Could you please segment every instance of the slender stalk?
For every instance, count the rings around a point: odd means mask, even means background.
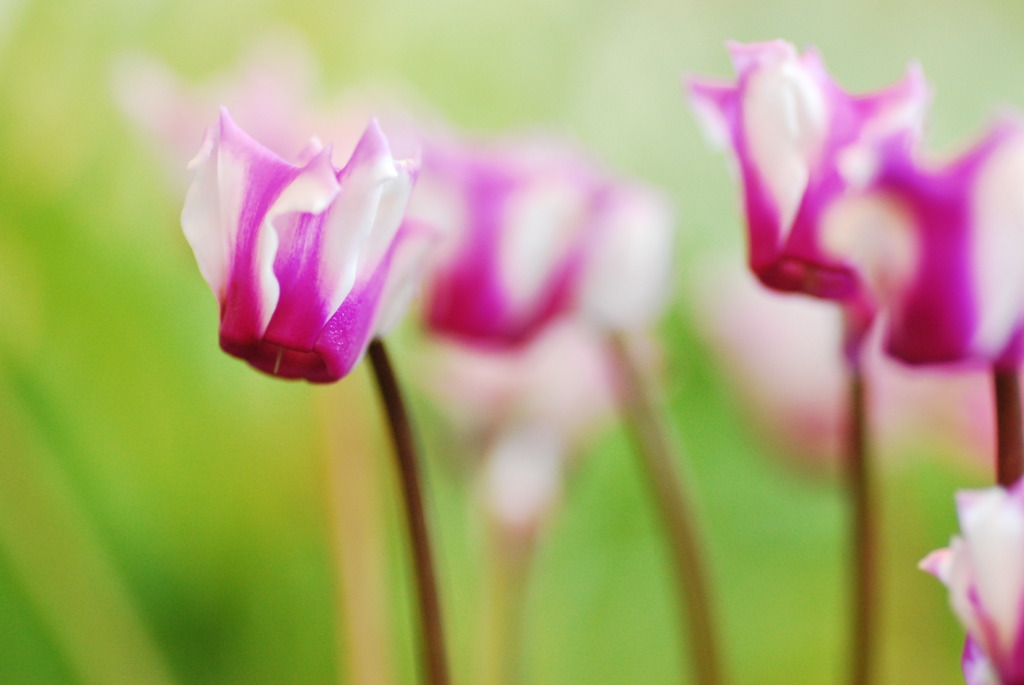
[[[1022,438],[1022,421],[1020,388],[1017,368],[994,365],[992,370],[993,386],[995,396],[997,445],[996,464],[997,483],[1005,487],[1012,485],[1024,474],[1024,438]]]
[[[704,562],[692,504],[682,481],[676,472],[675,453],[653,397],[629,349],[627,341],[618,333],[610,333],[610,345],[623,378],[622,389],[626,418],[637,446],[636,452],[646,475],[662,520],[676,577],[676,588],[679,596],[681,621],[688,633],[694,684],[700,685],[718,685],[722,680],[717,634]]]
[[[867,443],[866,393],[863,375],[858,365],[854,363],[849,366],[849,391],[848,400],[849,422],[845,460],[845,476],[851,508],[850,557],[853,575],[851,596],[850,672],[852,685],[864,685],[870,681],[874,659],[874,627],[877,602],[876,572],[877,560],[877,532],[871,508],[872,493]]]
[[[521,685],[523,678],[523,635],[529,573],[533,561],[535,545],[533,540],[518,539],[495,523],[491,531],[491,569],[487,576],[488,583],[486,601],[482,603],[484,611],[481,645],[483,665],[480,681],[481,685]]]
[[[324,464],[334,569],[336,573],[336,594],[335,603],[339,659],[338,682],[365,685],[389,685],[394,682],[395,665],[390,648],[387,577],[387,557],[383,542],[385,474],[372,447],[367,427],[371,424],[370,409],[363,401],[362,388],[351,382],[336,384],[318,394],[325,456]],[[358,369],[361,382],[364,369]]]
[[[449,683],[441,614],[418,465],[418,455],[407,412],[392,368],[382,342],[375,339],[369,346],[369,355],[383,403],[387,412],[397,465],[406,506],[407,523],[413,555],[414,572],[418,597],[421,635],[422,661],[427,685],[445,685]]]

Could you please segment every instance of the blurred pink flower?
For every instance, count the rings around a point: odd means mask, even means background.
[[[1024,682],[1024,480],[1008,489],[998,487],[957,493],[957,506],[961,535],[953,538],[950,547],[934,551],[921,562],[921,568],[936,576],[949,588],[951,606],[968,633],[963,657],[964,675],[969,685],[1016,685]]]
[[[831,304],[811,298],[796,298],[761,287],[735,260],[725,259],[710,262],[692,276],[697,329],[717,352],[729,381],[758,426],[785,453],[810,463],[839,459],[846,430],[846,384],[840,351],[843,327],[840,312]],[[864,346],[862,364],[869,381],[869,410],[879,450],[900,454],[913,447],[942,449],[952,453],[969,455],[979,464],[988,463],[993,446],[989,381],[986,374],[912,370],[884,356],[877,335],[871,335]]]
[[[220,347],[264,372],[285,378],[304,378],[315,383],[339,380],[359,361],[371,339],[392,321],[429,240],[426,232],[409,223],[400,228],[416,170],[416,163],[394,161],[386,139],[375,122],[369,124],[346,167],[337,171],[331,161],[332,150],[313,141],[300,156],[300,165],[290,164],[245,134],[223,109],[219,122],[208,130],[201,150],[190,166],[195,174],[182,211],[182,225],[202,273],[220,303]]]
[[[693,78],[687,85],[695,109],[713,141],[732,145],[743,186],[751,269],[765,285],[778,290],[799,292],[847,303],[859,318],[857,334],[864,332],[871,317],[870,304],[862,299],[858,274],[851,264],[825,250],[820,236],[822,219],[833,203],[847,192],[848,183],[840,171],[842,152],[851,145],[895,131],[919,132],[929,94],[919,69],[913,65],[901,83],[870,95],[852,96],[843,91],[828,74],[817,52],[810,49],[801,56],[788,42],[778,41],[745,45],[731,42],[728,47],[738,75],[735,84]]]
[[[350,90],[338,98],[324,98],[320,89],[318,63],[300,37],[279,32],[254,43],[234,66],[198,82],[188,81],[160,61],[145,54],[122,54],[112,68],[112,84],[115,102],[166,161],[173,183],[187,185],[186,167],[208,124],[222,106],[228,108],[240,126],[274,153],[286,158],[302,148],[314,134],[332,142],[338,155],[349,156],[371,116],[385,122],[393,152],[402,157],[414,157],[419,147],[417,128],[400,103],[416,100],[397,86],[369,86]],[[426,109],[415,103],[418,112]]]
[[[911,364],[956,363],[1015,365],[1020,359],[1024,332],[1024,167],[1024,122],[1004,117],[978,143],[953,162],[939,168],[923,165],[913,158],[910,142],[898,135],[856,153],[863,171],[864,193],[846,200],[829,226],[827,239],[832,249],[856,262],[884,312],[885,348],[892,356]]]
[[[428,370],[420,379],[452,423],[456,434],[472,454],[484,455],[479,467],[481,501],[502,529],[520,538],[531,539],[559,500],[564,476],[573,455],[613,416],[614,406],[612,367],[601,338],[579,323],[566,321],[547,327],[526,345],[514,348],[488,349],[439,340],[432,344],[422,366]]]
[[[673,241],[673,220],[667,200],[651,187],[612,179],[562,142],[537,137],[485,146],[434,141],[425,147],[423,175],[410,212],[443,232],[446,236],[426,289],[426,323],[433,332],[470,344],[489,346],[519,345],[527,342],[555,320],[578,313],[601,325],[619,328],[641,327],[651,321],[668,297]]]

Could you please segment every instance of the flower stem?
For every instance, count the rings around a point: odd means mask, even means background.
[[[718,685],[722,680],[717,634],[699,536],[692,504],[676,469],[676,455],[650,389],[629,348],[627,340],[620,334],[612,332],[608,339],[623,380],[621,390],[626,418],[637,447],[637,453],[661,516],[676,577],[676,588],[679,593],[681,622],[687,629],[694,682],[698,685]]]
[[[874,658],[874,622],[876,610],[876,576],[877,532],[871,507],[872,494],[867,443],[866,392],[863,374],[855,361],[849,368],[849,388],[848,401],[849,421],[845,460],[845,475],[851,508],[850,557],[853,575],[851,597],[850,672],[852,685],[864,685],[870,681]]]
[[[332,558],[336,575],[336,618],[339,659],[339,682],[366,685],[388,685],[394,682],[394,668],[389,639],[387,561],[383,532],[385,527],[384,512],[385,473],[374,452],[367,427],[372,423],[361,389],[350,383],[338,383],[318,393],[324,444],[324,479],[326,484],[331,536]]]
[[[1024,474],[1024,438],[1022,438],[1022,422],[1020,388],[1017,368],[994,365],[992,370],[993,386],[995,398],[997,443],[996,466],[997,483],[1005,487],[1012,485]]]
[[[426,672],[425,682],[429,685],[445,685],[449,684],[441,614],[424,505],[417,451],[405,405],[386,351],[381,341],[375,340],[369,345],[369,355],[379,390],[388,416],[398,470],[405,501],[407,521],[413,555],[414,571],[418,597],[422,655],[422,664]]]
[[[491,567],[487,579],[486,597],[483,603],[484,619],[480,642],[484,665],[479,682],[483,685],[520,685],[523,681],[523,635],[529,575],[534,555],[535,541],[518,539],[496,524],[491,527]]]

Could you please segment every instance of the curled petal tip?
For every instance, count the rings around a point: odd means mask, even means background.
[[[215,145],[215,140],[216,132],[212,126],[205,131],[201,147],[194,157],[189,161],[186,167],[189,171],[193,171],[207,161],[213,153]]]
[[[919,569],[932,575],[941,580],[945,581],[951,556],[951,552],[949,548],[941,548],[930,553],[921,560],[918,564]]]

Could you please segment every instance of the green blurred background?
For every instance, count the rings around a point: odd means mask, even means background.
[[[541,124],[575,137],[613,168],[663,185],[678,205],[680,230],[678,296],[662,327],[669,403],[692,462],[692,484],[700,499],[733,683],[838,683],[844,666],[844,507],[835,479],[826,470],[798,469],[752,430],[689,311],[690,275],[715,254],[743,255],[735,187],[721,157],[704,144],[677,85],[683,71],[731,76],[723,41],[780,38],[819,46],[837,79],[856,91],[895,81],[909,59],[919,59],[937,94],[927,140],[936,150],[952,150],[977,133],[995,106],[1024,103],[1024,4],[1010,0],[717,0],[520,0],[437,0],[433,3],[241,0],[0,0],[0,683],[413,683],[407,562],[376,399],[363,369],[331,389],[275,381],[222,354],[216,344],[216,309],[177,225],[183,197],[170,190],[161,160],[113,103],[110,67],[125,50],[149,53],[196,82],[227,68],[261,36],[284,27],[308,41],[323,71],[325,95],[377,79],[404,82],[456,124],[485,132]],[[584,459],[540,548],[525,606],[525,681],[539,684],[680,682],[669,578],[654,519],[624,434],[612,428]],[[879,481],[885,571],[879,683],[958,683],[961,636],[939,584],[914,568],[919,559],[954,533],[953,491],[986,483],[985,470],[933,445],[899,455],[880,447]],[[487,545],[466,475],[449,451],[437,414],[417,395],[428,466],[456,681],[476,682]],[[361,568],[382,589],[384,615],[365,615],[343,630],[340,620],[373,591],[337,592],[337,559],[349,553],[329,522],[335,514],[358,522],[375,511],[350,539],[369,560]],[[386,637],[378,671],[355,664],[347,644]],[[401,371],[409,373],[413,347],[405,335],[392,350]],[[328,458],[358,462],[332,473]]]

